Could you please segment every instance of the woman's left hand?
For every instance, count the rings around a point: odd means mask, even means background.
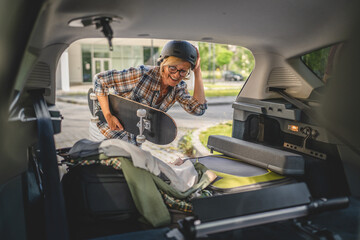
[[[195,73],[195,71],[199,71],[200,69],[200,54],[198,48],[194,46],[194,48],[195,48],[197,52],[197,57],[198,55],[197,60],[195,66],[193,70]]]
[[[193,70],[195,79],[194,82],[194,92],[193,96],[199,103],[203,104],[206,102],[204,88],[203,83],[201,70],[200,63],[200,56],[198,48],[197,48],[194,46],[197,52],[198,57],[194,68]]]

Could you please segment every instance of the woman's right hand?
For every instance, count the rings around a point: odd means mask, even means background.
[[[110,129],[112,130],[116,130],[121,131],[119,130],[124,130],[124,129],[120,122],[119,121],[114,115],[110,114],[104,118],[106,119],[106,120]]]
[[[99,103],[109,127],[112,130],[124,130],[124,128],[116,117],[112,115],[109,109],[109,105],[108,98],[107,96],[97,96]]]

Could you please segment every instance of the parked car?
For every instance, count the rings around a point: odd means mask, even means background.
[[[357,69],[360,55],[359,42],[358,0],[278,1],[259,0],[199,1],[146,1],[44,0],[26,1],[2,0],[1,4],[0,75],[0,239],[145,239],[360,239],[360,162],[359,85]],[[93,187],[92,198],[82,199],[76,196],[88,193],[88,188],[77,192],[64,192],[59,176],[58,155],[65,153],[56,149],[53,136],[61,131],[61,113],[56,107],[56,68],[61,55],[77,39],[106,37],[111,44],[111,37],[170,39],[182,39],[244,46],[253,53],[256,66],[232,104],[234,110],[232,138],[217,136],[209,138],[209,148],[222,153],[233,164],[228,170],[246,172],[234,182],[251,182],[248,174],[254,170],[263,173],[256,176],[256,184],[206,198],[195,197],[192,201],[193,214],[173,211],[173,224],[157,228],[142,225],[143,221],[129,222],[139,216],[119,206],[118,198],[134,207],[130,199],[124,199],[121,190],[109,191],[97,179],[105,172],[95,172],[87,179],[78,179],[74,184],[86,183]],[[65,203],[65,198],[74,203],[83,202],[83,208],[70,209]],[[68,212],[84,214],[82,219],[68,219]],[[277,184],[263,179],[269,175],[274,176]],[[107,205],[101,204],[102,199],[113,200]],[[119,207],[117,212],[111,210],[114,206]],[[215,161],[213,166],[221,167],[219,163]],[[106,182],[113,182],[112,178],[107,178]],[[99,218],[105,220],[96,225]]]
[[[244,79],[244,78],[241,74],[233,72],[234,71],[225,71],[223,75],[224,76],[224,80],[227,81],[243,81]]]

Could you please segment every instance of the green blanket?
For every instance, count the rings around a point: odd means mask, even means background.
[[[133,166],[132,162],[129,159],[123,158],[121,160],[123,172],[130,189],[134,202],[139,212],[145,219],[149,223],[154,227],[164,226],[170,224],[170,214],[158,190],[158,188],[164,192],[178,199],[183,199],[187,197],[198,190],[203,189],[211,183],[210,179],[205,173],[208,169],[200,163],[196,163],[195,167],[199,174],[199,182],[186,192],[179,192],[158,177],[144,170]]]

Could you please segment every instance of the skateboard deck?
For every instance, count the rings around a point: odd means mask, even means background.
[[[135,101],[118,96],[117,95],[109,94],[109,100],[110,110],[112,114],[118,118],[120,122],[123,126],[125,131],[137,135],[140,133],[139,127],[137,126],[140,120],[140,119],[137,115],[137,109],[143,109],[146,111],[146,115],[144,119],[148,122],[150,126],[149,129],[144,129],[143,134],[147,140],[151,142],[156,144],[163,145],[171,143],[175,138],[177,134],[177,127],[175,122],[169,115],[162,111],[146,105],[139,103]]]

